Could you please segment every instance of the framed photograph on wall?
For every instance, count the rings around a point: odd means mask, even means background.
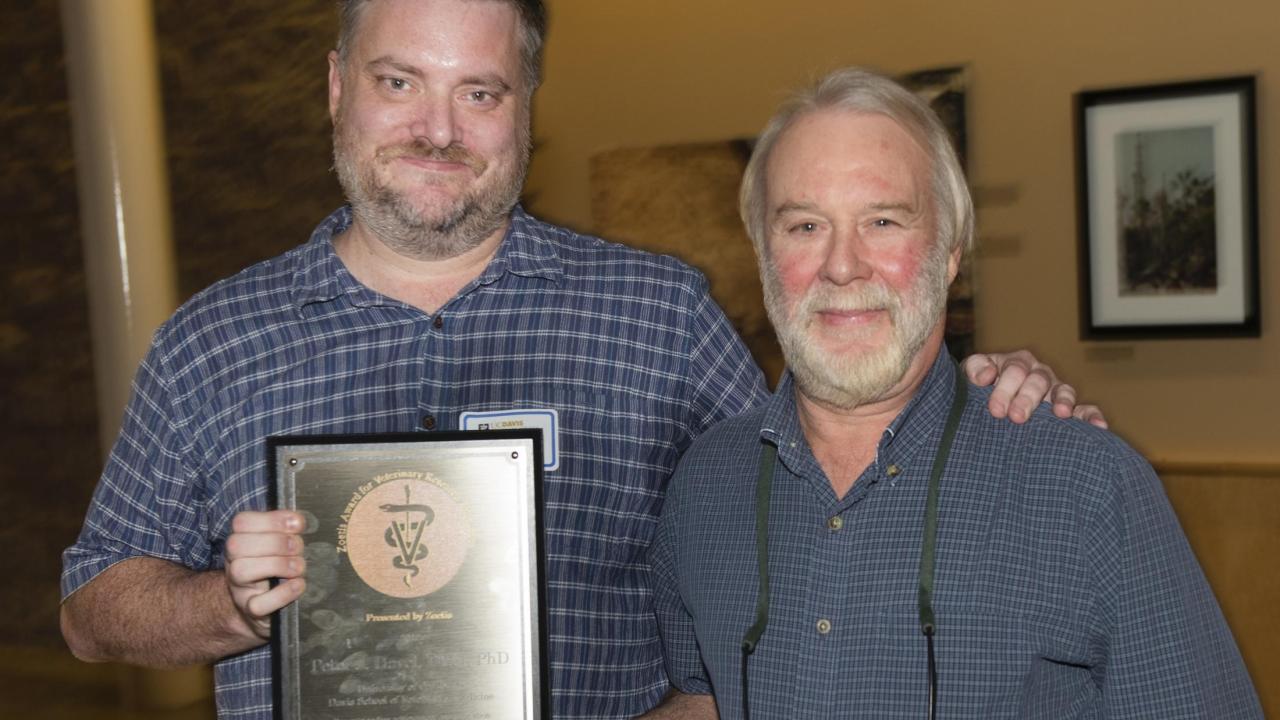
[[[1083,339],[1118,339],[1259,336],[1259,318],[1255,78],[1237,77],[1205,81],[1079,92],[1075,97],[1081,332]]]

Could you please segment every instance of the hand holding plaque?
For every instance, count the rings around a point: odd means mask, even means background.
[[[226,543],[226,574],[229,593],[249,632],[266,641],[271,635],[271,615],[299,598],[305,585],[301,534],[305,521],[295,512],[278,510],[267,512],[243,511],[232,518],[232,532]],[[273,588],[270,580],[274,578],[279,580]]]

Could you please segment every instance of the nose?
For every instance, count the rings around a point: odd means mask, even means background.
[[[870,275],[870,266],[865,260],[865,247],[862,236],[857,227],[836,227],[829,237],[828,244],[821,268],[822,278],[833,284],[843,286],[855,281],[868,279]]]
[[[434,147],[443,149],[459,140],[459,129],[452,104],[445,98],[425,98],[422,103],[410,128],[413,138],[426,140]]]

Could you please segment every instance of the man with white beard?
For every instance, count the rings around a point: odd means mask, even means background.
[[[994,421],[985,409],[989,391],[969,386],[943,346],[946,291],[973,236],[973,206],[945,130],[924,103],[889,79],[858,69],[838,70],[784,106],[761,134],[742,186],[741,213],[758,253],[767,307],[789,367],[771,400],[698,436],[673,475],[651,554],[655,598],[668,673],[689,717],[817,718],[1050,718],[1261,718],[1259,702],[1222,616],[1150,466],[1121,440],[1101,429],[1039,409],[1024,426]]]
[[[656,256],[544,223],[517,205],[529,160],[531,98],[539,82],[545,11],[540,0],[345,0],[337,49],[329,55],[328,96],[338,177],[350,203],[320,222],[309,242],[216,284],[195,296],[161,327],[136,377],[133,396],[78,541],[64,553],[62,627],[77,657],[163,667],[213,662],[219,717],[272,718],[270,637],[272,614],[304,594],[308,571],[299,513],[267,510],[266,438],[273,435],[360,434],[477,429],[468,418],[501,411],[509,419],[554,416],[544,435],[550,459],[543,481],[549,683],[556,717],[629,718],[654,706],[667,691],[644,559],[666,483],[681,450],[705,428],[764,400],[763,377],[696,271],[671,258]],[[1020,419],[1047,394],[1053,377],[1023,355],[1003,374],[993,411]],[[1071,413],[1075,394],[1067,385],[1052,394],[1060,412]],[[991,383],[1000,358],[973,362],[973,371]],[[1075,409],[1101,421],[1094,407]]]

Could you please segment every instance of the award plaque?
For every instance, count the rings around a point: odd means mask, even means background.
[[[276,717],[286,720],[549,719],[541,572],[541,431],[529,429],[376,436],[319,436],[273,437],[268,440],[276,507],[297,510],[307,519],[304,533],[307,589],[302,597],[277,614],[272,639]]]

